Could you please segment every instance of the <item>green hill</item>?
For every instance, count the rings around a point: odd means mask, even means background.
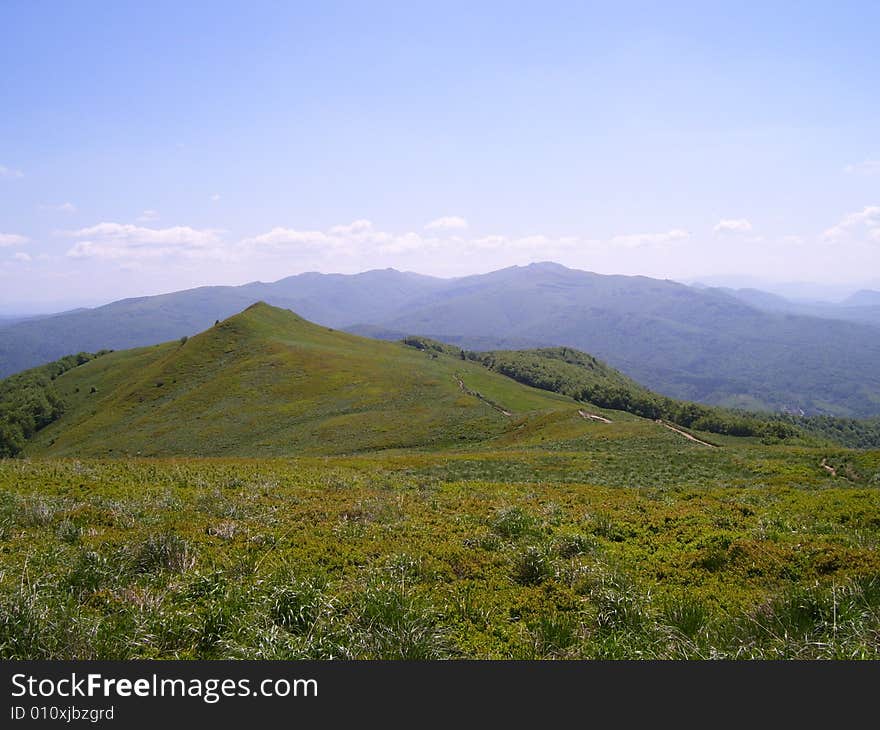
[[[652,392],[591,355],[568,348],[473,353],[426,338],[410,337],[398,343],[363,338],[310,323],[292,312],[259,303],[195,336],[145,348],[72,356],[0,381],[0,455],[79,456],[268,456],[306,454],[338,454],[391,449],[443,449],[490,443],[503,447],[576,443],[594,435],[595,423],[604,420],[603,435],[669,440],[670,435],[657,420],[708,434],[807,444],[828,441],[851,446],[875,446],[878,440],[876,425],[819,418],[805,430],[797,419],[746,413],[674,400]]]
[[[418,351],[403,344],[370,340],[315,325],[290,312],[259,303],[195,336],[151,347],[110,353],[65,373],[52,384],[65,405],[64,415],[36,433],[25,453],[47,455],[272,455],[345,453],[381,449],[449,446],[483,441],[506,434],[531,414],[564,411],[573,422],[577,419],[576,404],[565,396],[528,388],[470,361]]]

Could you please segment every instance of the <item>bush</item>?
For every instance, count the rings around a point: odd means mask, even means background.
[[[534,519],[519,507],[506,507],[498,510],[491,522],[491,528],[500,536],[508,539],[517,538],[531,531],[534,524]]]
[[[55,387],[54,380],[63,373],[107,352],[103,351],[95,354],[85,353],[67,356],[49,364],[13,375],[0,381],[0,458],[15,456],[21,453],[27,440],[35,433],[59,418],[64,413],[64,404]]]
[[[664,623],[673,628],[688,638],[695,638],[708,622],[708,612],[704,603],[697,598],[680,597],[676,599],[669,599],[662,605],[662,616]]]
[[[543,582],[550,574],[550,562],[545,552],[536,546],[530,546],[515,556],[513,567],[513,578],[519,585],[537,585]]]
[[[568,651],[581,639],[582,627],[577,615],[565,612],[552,611],[547,613],[543,613],[534,621],[529,624],[529,628],[535,640],[535,650],[541,656],[558,657]]]
[[[560,557],[565,558],[571,558],[580,555],[589,554],[596,550],[597,546],[597,542],[593,537],[579,534],[561,535],[556,541],[556,550]]]
[[[6,660],[30,660],[50,658],[50,653],[45,647],[40,602],[35,594],[21,592],[0,601],[0,657]]]
[[[274,624],[294,634],[305,634],[309,632],[317,621],[325,608],[326,602],[321,589],[314,582],[304,581],[295,581],[291,585],[280,587],[274,590],[269,599],[269,615]]]
[[[441,626],[438,614],[427,602],[410,591],[381,584],[369,586],[358,598],[354,609],[356,618],[352,628],[356,633],[345,642],[352,658],[369,659],[430,660],[448,658],[451,652],[449,638],[445,629]]]
[[[160,534],[152,535],[134,547],[131,553],[131,560],[134,571],[140,573],[147,573],[165,570],[172,572],[184,572],[193,566],[195,560],[188,542],[171,531]]]
[[[608,631],[640,631],[645,627],[648,618],[646,608],[648,604],[648,597],[641,594],[634,585],[622,576],[612,574],[608,576],[603,576],[590,592],[590,599],[597,609],[596,621],[599,628]]]

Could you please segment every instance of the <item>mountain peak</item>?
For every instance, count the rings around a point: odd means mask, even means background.
[[[244,309],[245,312],[254,310],[258,311],[262,309],[278,309],[267,304],[265,301],[260,300],[260,301],[255,302]]]
[[[230,329],[257,334],[262,337],[267,336],[281,335],[296,330],[302,331],[304,327],[313,328],[320,328],[291,310],[271,305],[263,301],[258,301],[251,304],[241,311],[219,322],[220,327],[226,330]],[[214,332],[217,328],[209,328],[203,334]]]
[[[555,271],[570,271],[571,269],[561,264],[551,261],[542,261],[538,262],[533,262],[527,265],[525,268],[540,270]]]

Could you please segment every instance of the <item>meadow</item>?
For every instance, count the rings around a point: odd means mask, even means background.
[[[880,453],[741,444],[736,448],[702,448],[659,428],[653,440],[634,436],[545,445],[277,459],[21,459],[0,461],[0,658],[266,658],[271,659],[614,658],[877,658],[880,653]]]

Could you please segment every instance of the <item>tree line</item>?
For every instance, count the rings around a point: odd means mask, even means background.
[[[97,353],[82,352],[75,355],[70,355],[43,366],[25,371],[0,381],[0,457],[17,456],[23,449],[27,440],[40,430],[59,418],[64,412],[65,404],[55,385],[55,379],[67,371],[110,351],[103,350]]]

